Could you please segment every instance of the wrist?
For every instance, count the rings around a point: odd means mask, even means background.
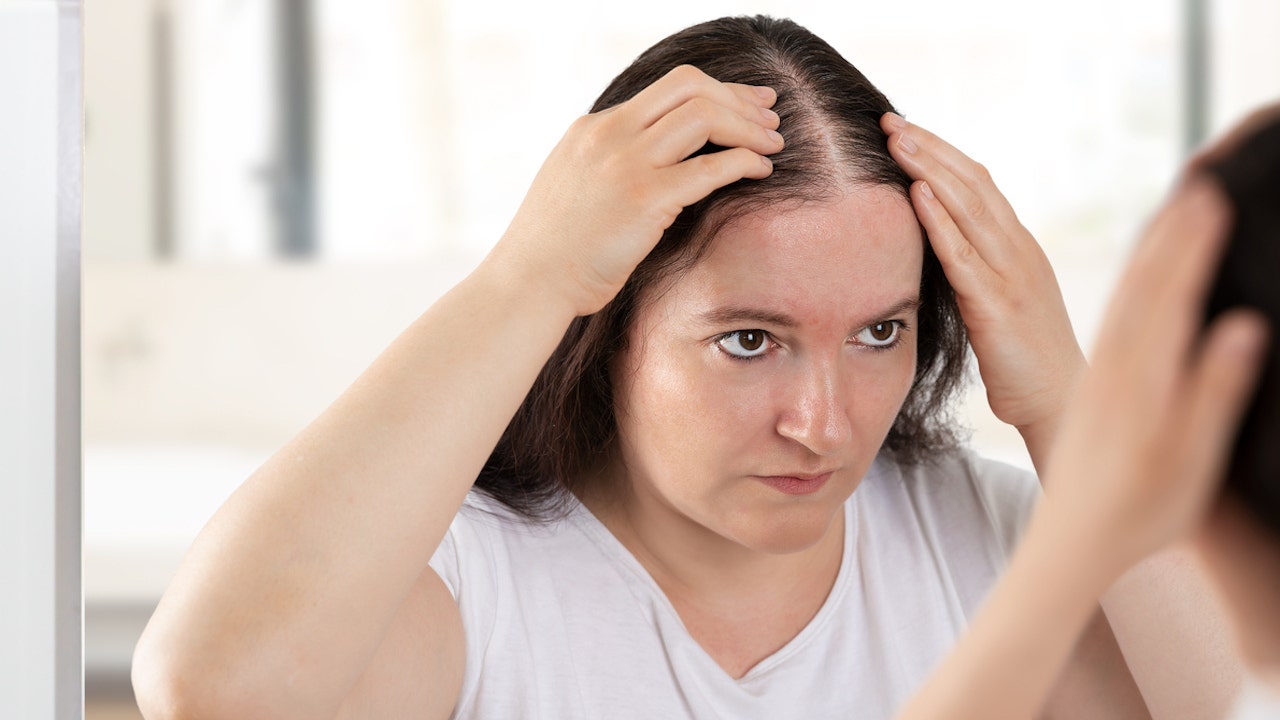
[[[1088,368],[1082,355],[1075,361],[1071,362],[1070,367],[1061,372],[1061,379],[1053,385],[1054,390],[1046,395],[1040,404],[1041,410],[1032,415],[1030,419],[1014,425],[1022,438],[1034,465],[1043,478],[1049,466],[1049,457],[1072,400],[1078,392]]]
[[[579,310],[583,303],[570,292],[571,288],[556,273],[550,272],[523,254],[504,247],[505,238],[485,258],[467,280],[479,286],[481,294],[496,304],[511,303],[525,311],[532,310],[547,317],[556,327],[565,328],[576,317],[585,313]]]

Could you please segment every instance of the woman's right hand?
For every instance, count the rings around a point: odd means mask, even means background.
[[[610,301],[680,212],[718,188],[744,178],[761,179],[773,172],[768,155],[783,149],[778,116],[770,109],[777,97],[771,88],[719,82],[692,66],[679,66],[623,104],[577,119],[545,161],[511,224],[489,259],[508,263],[537,286],[561,293],[578,315],[592,314]],[[728,149],[689,158],[709,142]]]

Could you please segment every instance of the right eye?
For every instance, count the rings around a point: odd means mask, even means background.
[[[720,348],[733,357],[743,359],[750,359],[764,354],[769,348],[768,334],[764,330],[754,329],[735,331],[722,336],[716,341]]]

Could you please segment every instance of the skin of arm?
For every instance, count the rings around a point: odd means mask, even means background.
[[[251,476],[203,528],[137,644],[132,675],[140,707],[148,719],[207,718],[448,717],[456,700],[464,659],[460,619],[452,597],[427,564],[496,442],[574,317],[599,310],[614,295],[683,207],[734,180],[766,177],[773,167],[765,155],[782,149],[773,90],[718,82],[688,66],[675,69],[626,103],[578,120],[548,157],[505,235],[478,269],[418,318],[326,411]],[[729,149],[685,160],[708,141]]]
[[[1221,475],[1234,432],[1260,367],[1267,330],[1258,315],[1236,310],[1218,319],[1200,342],[1199,307],[1226,225],[1226,211],[1218,190],[1202,180],[1185,183],[1150,228],[1111,305],[1095,355],[1095,364],[1063,419],[1049,467],[1052,482],[1009,569],[961,642],[900,716],[903,720],[1025,718],[1035,716],[1066,664],[1098,598],[1132,564],[1169,543],[1189,537],[1206,513]]]

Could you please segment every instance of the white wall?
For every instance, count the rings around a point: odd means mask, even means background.
[[[27,720],[77,718],[82,714],[80,554],[79,310],[80,127],[80,6],[76,0],[0,0],[0,139],[0,579],[0,715]]]

